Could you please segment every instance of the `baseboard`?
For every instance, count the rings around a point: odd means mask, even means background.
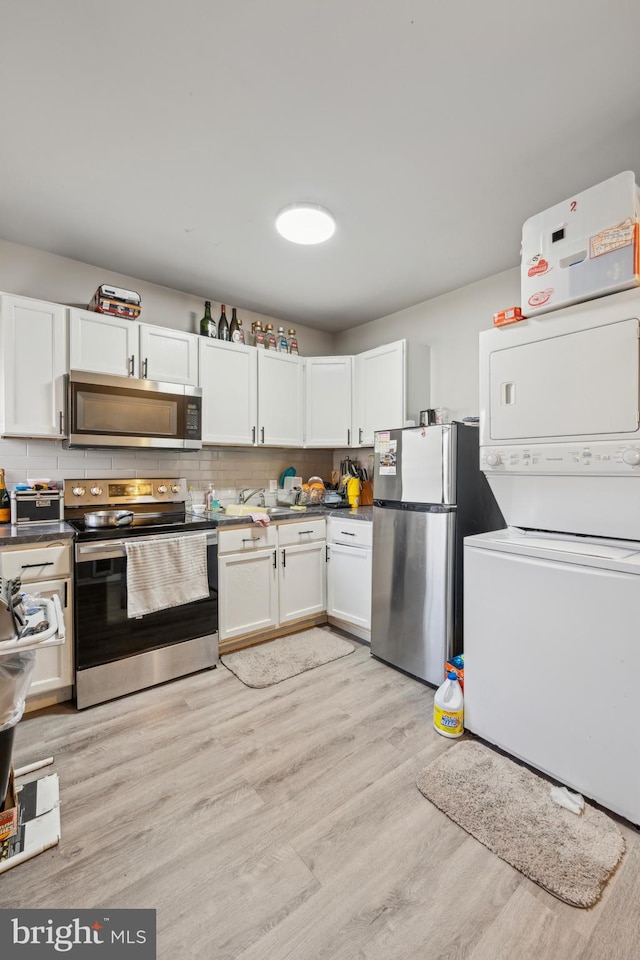
[[[39,693],[30,696],[26,699],[25,706],[25,714],[61,703],[73,700],[73,686],[67,686],[57,690]]]
[[[338,628],[370,645],[371,639],[371,632],[367,629],[335,617],[329,616],[327,619],[329,624]]]
[[[231,652],[304,630],[327,623],[328,618],[326,612],[283,624],[268,630],[236,637],[219,643],[219,655]]]

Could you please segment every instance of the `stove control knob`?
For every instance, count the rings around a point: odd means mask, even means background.
[[[163,494],[167,493],[167,488],[165,484],[160,484],[157,489],[159,494]]]
[[[486,462],[488,466],[493,467],[498,466],[501,462],[501,458],[499,454],[495,453],[488,453],[486,456]]]
[[[80,486],[77,486],[73,487],[72,492],[74,496],[79,497],[84,496],[85,492],[86,492],[84,487]]]
[[[99,496],[101,495],[103,491],[101,487],[99,486],[93,486],[90,490],[91,495],[94,496]]]
[[[622,455],[622,459],[625,464],[632,466],[636,466],[640,465],[640,449],[629,448],[623,451]]]
[[[171,491],[176,494],[181,492],[181,488],[180,484],[172,484],[171,487]]]

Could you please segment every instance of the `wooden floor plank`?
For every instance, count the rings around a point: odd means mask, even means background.
[[[624,827],[629,851],[599,904],[588,912],[563,905],[488,851],[427,801],[414,784],[421,769],[453,744],[435,733],[432,724],[433,690],[372,659],[367,647],[354,642],[355,653],[266,689],[248,689],[223,666],[81,712],[62,704],[23,719],[16,730],[15,766],[53,754],[60,781],[62,836],[60,846],[9,872],[0,879],[0,907],[155,907],[158,912],[158,958],[192,960],[414,960],[489,960],[529,956],[547,960],[597,960],[604,956],[636,960],[636,905],[640,892],[640,847],[636,829]]]

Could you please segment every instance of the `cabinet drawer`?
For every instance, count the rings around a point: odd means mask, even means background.
[[[265,528],[257,524],[253,524],[249,526],[235,527],[231,529],[218,529],[218,553],[240,552],[259,549],[276,545],[277,535],[275,528],[270,526]]]
[[[9,579],[13,579],[20,576],[23,583],[71,575],[71,549],[70,545],[55,544],[48,547],[44,545],[26,549],[7,549],[0,551],[0,576]]]
[[[327,522],[327,540],[331,543],[342,543],[354,546],[372,546],[372,522],[366,521],[360,521],[330,517]]]
[[[278,525],[278,542],[280,546],[291,546],[295,544],[302,544],[319,540],[324,540],[326,536],[326,520],[322,518],[297,522],[286,522]]]

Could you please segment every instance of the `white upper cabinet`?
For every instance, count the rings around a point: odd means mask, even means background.
[[[198,385],[198,335],[163,327],[139,323],[140,365],[138,376],[147,379],[192,385]]]
[[[352,356],[344,357],[318,357],[308,358],[304,360],[305,382],[305,445],[312,447],[331,447],[350,446],[352,437]]]
[[[419,411],[429,407],[430,393],[430,351],[427,345],[400,340],[354,356],[353,396],[353,446],[373,446],[375,430],[394,429],[404,427],[407,418],[419,423]]]
[[[69,309],[70,335],[70,369],[119,376],[130,376],[161,381],[196,385],[198,378],[197,364],[198,358],[197,335],[168,328],[82,310]]]
[[[303,363],[299,357],[273,351],[258,350],[258,443],[275,446],[303,446]]]
[[[203,393],[203,425],[202,436],[203,442],[233,445],[250,445],[256,443],[257,431],[257,399],[258,351],[254,348],[234,343],[199,337],[199,380]]]
[[[0,295],[0,327],[2,351],[2,408],[0,413],[1,433],[5,436],[60,438],[64,435],[65,384],[67,345],[66,307],[27,298]]]

